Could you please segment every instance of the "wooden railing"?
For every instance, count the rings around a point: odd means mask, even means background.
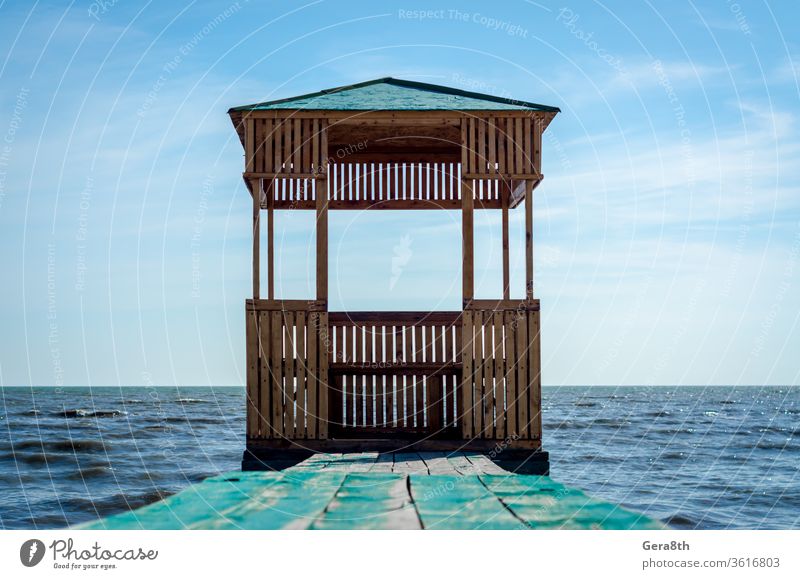
[[[541,440],[539,301],[503,300],[474,300],[461,312],[326,312],[322,302],[285,300],[247,300],[247,435],[249,439],[397,438],[424,437],[458,439]]]
[[[339,161],[329,163],[327,184],[328,208],[335,209],[461,209],[462,165],[458,162],[373,162]],[[263,173],[245,173],[262,181],[263,194],[262,209],[315,209],[320,175],[295,174],[288,172],[269,176]],[[470,177],[469,184],[477,209],[500,209],[502,205],[501,192],[505,186],[499,174]]]
[[[462,395],[464,412],[461,418],[461,430],[463,438],[518,439],[541,439],[540,317],[538,300],[474,300],[466,307],[462,317],[463,354]]]
[[[458,414],[456,393],[460,368],[460,312],[350,312],[330,314],[330,332],[333,342],[331,357],[331,428],[338,436],[379,436],[421,433],[441,435],[457,426]]]
[[[247,438],[328,439],[328,314],[319,302],[296,300],[247,300]]]

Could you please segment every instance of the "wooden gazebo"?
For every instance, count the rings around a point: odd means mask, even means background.
[[[560,109],[428,84],[385,78],[286,99],[233,108],[229,112],[245,151],[244,179],[253,197],[253,296],[246,303],[247,407],[245,469],[312,452],[378,451],[474,451],[487,453],[497,461],[526,462],[529,472],[547,471],[547,454],[542,451],[540,337],[540,307],[534,296],[533,261],[533,191],[541,181],[541,135]],[[328,211],[369,209],[461,210],[463,230],[463,302],[461,311],[409,312],[331,312],[328,307]],[[276,210],[316,211],[316,300],[275,299],[273,228]],[[474,299],[473,211],[493,209],[502,212],[503,294],[495,299]],[[526,267],[524,297],[511,299],[509,253],[509,210],[524,205],[526,234]],[[267,216],[266,292],[262,292],[259,242],[262,212]]]

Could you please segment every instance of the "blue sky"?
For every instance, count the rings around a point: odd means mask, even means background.
[[[536,191],[536,291],[543,308],[544,384],[799,384],[800,377],[800,160],[797,9],[795,2],[606,2],[458,2],[459,8],[428,2],[104,2],[3,2],[0,6],[0,240],[3,280],[0,286],[0,384],[243,384],[244,300],[250,291],[249,198],[241,181],[242,151],[225,111],[230,107],[385,76],[436,83],[559,106],[563,110],[544,135],[543,185]],[[331,309],[456,309],[460,302],[460,216],[449,212],[338,212],[331,216]],[[299,212],[277,216],[279,298],[313,296],[313,216]],[[477,220],[477,297],[500,296],[500,216],[481,212]],[[522,292],[521,212],[512,214],[512,295]]]

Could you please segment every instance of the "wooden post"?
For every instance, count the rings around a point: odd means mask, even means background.
[[[465,305],[474,298],[474,239],[473,235],[474,221],[474,211],[472,182],[463,176],[467,169],[470,143],[467,138],[467,122],[465,118],[462,122],[462,173],[461,186],[462,208],[462,299]]]
[[[260,206],[261,200],[260,187],[261,179],[251,179],[250,182],[252,193],[253,202],[252,209],[253,231],[252,248],[252,271],[253,299],[260,299]]]
[[[273,179],[266,188],[267,200],[267,223],[268,251],[267,256],[268,264],[268,299],[275,300],[274,266],[274,243],[275,238],[274,233],[274,188],[275,182]]]
[[[327,173],[326,176],[316,179],[316,300],[327,302],[328,296],[328,182]],[[334,182],[331,186],[335,186]]]
[[[525,180],[525,201],[526,253],[526,300],[533,300],[534,290],[533,248],[533,181]]]
[[[500,184],[501,188],[500,194],[501,198],[502,222],[502,255],[503,277],[503,300],[510,300],[510,271],[509,248],[509,204],[511,192],[511,185],[510,181],[502,180]]]

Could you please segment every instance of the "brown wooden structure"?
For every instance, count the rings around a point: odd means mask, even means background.
[[[533,192],[543,179],[541,168],[542,134],[559,109],[433,85],[392,79],[381,79],[288,99],[230,109],[229,113],[245,151],[244,179],[252,195],[253,257],[253,297],[246,302],[247,394],[247,456],[265,460],[296,451],[472,450],[533,459],[541,472],[547,468],[547,454],[542,452],[540,332],[540,306],[534,295],[533,238]],[[328,308],[328,214],[329,210],[455,209],[462,212],[463,306],[459,312],[331,312]],[[316,295],[314,300],[275,299],[273,228],[276,210],[316,211]],[[493,209],[502,211],[503,295],[493,299],[474,299],[473,211]],[[509,253],[509,211],[521,205],[525,213],[526,265],[524,298],[511,299]],[[265,214],[268,241],[266,277],[260,270],[260,232]]]

